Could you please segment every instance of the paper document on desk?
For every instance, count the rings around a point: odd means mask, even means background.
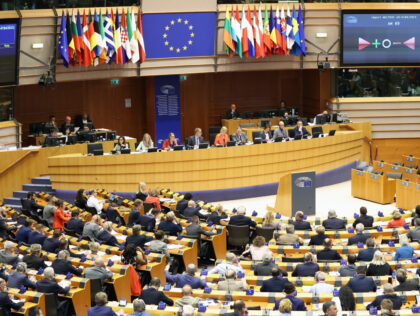
[[[16,299],[12,299],[12,302],[16,304],[21,303],[19,302],[24,302],[24,300],[20,301],[22,300]]]
[[[183,248],[184,246],[185,245],[175,244],[168,244],[168,249],[174,249]]]
[[[10,225],[15,225],[18,223],[16,221],[12,221],[8,222],[10,221],[6,222]]]
[[[57,284],[63,288],[69,287],[70,286],[70,282],[67,280],[63,280],[61,281]]]
[[[420,250],[414,250],[414,253],[418,255],[420,255]]]
[[[117,255],[114,255],[108,258],[108,259],[114,262],[119,261],[121,260],[121,256]]]
[[[341,275],[336,271],[331,271],[330,270],[329,275],[334,277],[338,277]]]
[[[70,250],[71,249],[74,249],[79,248],[77,246],[73,245],[69,245]]]
[[[311,288],[311,286],[302,286],[302,290],[305,292],[309,292]]]
[[[127,237],[126,235],[119,235],[115,237],[119,240],[121,240],[125,241]]]
[[[51,261],[44,261],[47,266],[49,267],[53,264],[52,263]]]
[[[176,201],[174,199],[166,198],[160,198],[160,202],[164,202],[163,203],[167,202],[172,203]]]
[[[410,272],[414,274],[416,274],[417,270],[416,268],[408,268],[406,269],[409,273]]]
[[[375,221],[375,226],[384,226],[388,225],[388,222],[382,221]]]
[[[199,212],[201,215],[206,215],[211,214],[206,210],[201,209]]]

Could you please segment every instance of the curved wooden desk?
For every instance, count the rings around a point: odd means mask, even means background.
[[[287,173],[311,170],[321,172],[342,166],[362,157],[363,147],[363,132],[357,131],[338,131],[336,135],[331,137],[267,144],[183,151],[122,155],[90,156],[84,156],[80,154],[74,154],[52,157],[48,158],[48,170],[54,189],[75,190],[81,188],[102,187],[111,192],[136,192],[139,181],[145,181],[150,188],[159,187],[166,187],[176,192],[185,191],[211,190],[243,187],[277,182],[281,176]]]

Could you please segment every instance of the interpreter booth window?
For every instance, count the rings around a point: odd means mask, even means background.
[[[364,69],[345,69],[337,70],[337,90],[335,94],[341,97],[383,97],[420,96],[420,69],[416,68],[368,68]]]
[[[0,121],[5,121],[13,119],[13,88],[0,88]]]
[[[1,5],[0,10],[13,10],[18,9],[22,10],[35,9],[41,9],[62,8],[72,8],[95,7],[125,6],[136,6],[140,5],[140,0],[12,0],[0,0]]]

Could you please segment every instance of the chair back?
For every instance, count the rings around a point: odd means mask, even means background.
[[[209,129],[209,134],[217,134],[219,133],[222,126],[210,126]]]
[[[228,225],[227,227],[229,235],[228,238],[228,244],[232,246],[239,247],[243,247],[247,244],[249,243],[249,234],[250,230],[249,226],[242,226]]]
[[[289,257],[283,256],[282,258],[282,262],[304,262],[304,257]]]
[[[45,311],[47,316],[56,316],[58,315],[57,306],[57,302],[56,295],[53,293],[45,293]]]
[[[75,231],[68,229],[65,227],[64,226],[64,231],[66,235],[72,236],[74,237],[78,237]]]
[[[243,123],[239,125],[241,126],[239,127],[244,128],[251,128],[255,127],[255,123]]]
[[[91,295],[92,306],[96,305],[95,304],[94,300],[97,293],[102,291],[102,284],[101,279],[90,279],[90,283],[91,289],[90,293]]]
[[[265,238],[266,242],[269,242],[273,237],[274,232],[275,228],[267,227],[261,227],[257,226],[256,229],[256,236],[262,236]]]
[[[87,150],[88,154],[94,154],[95,152],[96,151],[100,151],[101,149],[103,153],[103,147],[102,143],[95,143],[93,144],[87,144]]]
[[[254,131],[252,132],[253,142],[256,138],[260,138],[261,136],[261,131]]]
[[[151,210],[154,206],[154,204],[153,203],[145,202],[143,204],[144,210],[144,214],[145,214]]]

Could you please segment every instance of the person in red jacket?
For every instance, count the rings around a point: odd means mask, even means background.
[[[63,231],[64,229],[64,224],[68,222],[70,220],[71,216],[70,214],[65,213],[64,208],[64,203],[62,200],[58,200],[56,204],[57,208],[54,214],[53,227],[53,229],[57,229]]]
[[[396,211],[393,211],[392,216],[393,219],[389,222],[386,228],[399,227],[401,227],[405,225],[406,223],[405,219],[401,217],[403,216],[401,214],[398,210],[394,210]]]
[[[155,208],[159,210],[161,210],[161,206],[159,196],[158,198],[159,193],[158,190],[152,190],[151,194],[148,195],[145,200],[145,203],[153,203]]]
[[[174,146],[178,146],[177,140],[176,139],[174,133],[170,132],[168,136],[168,139],[164,140],[163,144],[162,145],[162,150],[166,150],[167,151],[174,148]]]

